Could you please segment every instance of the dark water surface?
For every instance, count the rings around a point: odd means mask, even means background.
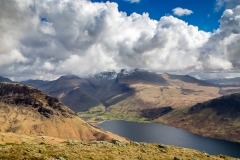
[[[236,143],[222,140],[204,137],[191,133],[187,131],[168,126],[160,124],[150,123],[144,123],[130,122],[118,120],[116,121],[106,121],[102,123],[98,124],[98,126],[106,130],[110,131],[119,135],[127,138],[133,141],[139,142],[156,143],[160,143],[182,147],[187,148],[192,148],[200,151],[204,151],[210,154],[214,155],[223,154],[231,156],[240,158],[240,143]]]

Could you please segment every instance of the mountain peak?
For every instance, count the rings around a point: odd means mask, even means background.
[[[121,69],[121,70],[118,74],[117,76],[118,78],[130,75],[135,75],[143,73],[150,73],[150,72],[143,69],[139,69],[138,68],[134,69],[128,69],[130,70],[126,69]]]
[[[75,75],[65,75],[63,76],[62,76],[58,79],[79,79],[81,78]]]
[[[117,73],[113,70],[106,70],[108,71],[104,71],[94,75],[95,78],[100,79],[106,79],[110,80],[111,79],[115,79],[117,77]]]

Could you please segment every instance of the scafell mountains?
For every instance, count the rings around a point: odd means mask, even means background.
[[[222,106],[220,102],[213,110],[212,105],[191,113],[191,108],[201,103],[223,96],[240,92],[240,86],[236,85],[228,85],[214,84],[200,80],[187,75],[158,74],[144,70],[136,69],[129,71],[123,69],[118,74],[114,71],[107,71],[87,77],[80,77],[72,75],[68,76],[63,76],[54,81],[30,80],[21,83],[35,87],[52,96],[59,98],[61,102],[80,115],[80,117],[89,122],[94,122],[109,119],[120,119],[134,121],[150,121],[167,124],[173,126],[181,128],[206,136],[240,142],[239,138],[239,127],[238,116],[232,114],[226,115],[222,112],[218,112],[224,108],[232,111],[227,113],[238,113],[238,107],[229,106],[227,105],[231,99],[227,100]],[[212,117],[208,122],[204,115],[208,115]],[[199,129],[200,122],[204,122],[200,127]],[[232,136],[224,136],[227,134]],[[209,127],[213,128],[210,131]]]
[[[87,77],[80,77],[72,75],[68,76],[63,76],[54,81],[31,80],[20,82],[23,84],[29,85],[39,89],[44,92],[60,99],[60,101],[76,112],[88,111],[88,110],[97,106],[102,106],[106,109],[110,110],[118,108],[140,114],[140,110],[155,108],[170,106],[173,108],[181,108],[194,105],[199,102],[203,102],[207,100],[231,93],[236,93],[240,91],[240,87],[223,86],[202,81],[192,77],[185,75],[158,74],[144,70],[136,69],[129,71],[123,69],[118,73],[111,71],[107,71]],[[124,101],[124,107],[122,106]]]

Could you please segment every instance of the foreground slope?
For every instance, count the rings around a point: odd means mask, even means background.
[[[120,143],[122,142],[116,144],[99,141],[93,141],[89,143],[74,142],[70,141],[70,142],[59,144],[40,144],[42,145],[34,144],[29,144],[27,143],[19,145],[4,145],[0,146],[0,150],[2,154],[0,154],[0,159],[40,159],[59,160],[63,160],[67,159],[72,160],[92,160],[90,159],[99,160],[155,160],[182,160],[180,159],[189,160],[223,160],[221,159],[230,160],[236,160],[236,158],[231,157],[223,155],[214,156],[209,154],[191,149],[182,148],[173,146],[167,146],[160,144],[133,143]]]
[[[0,83],[0,123],[1,125],[0,132],[5,133],[9,132],[31,136],[45,136],[56,137],[66,139],[80,139],[85,141],[92,140],[112,140],[109,136],[101,131],[94,128],[90,126],[79,118],[72,110],[65,106],[57,99],[47,95],[40,91],[34,88],[15,83]]]
[[[233,94],[224,96],[201,103],[197,103],[197,104],[187,109],[180,111],[176,111],[163,116],[155,120],[155,122],[160,122],[176,127],[180,128],[205,136],[222,139],[238,142],[240,142],[240,93]]]

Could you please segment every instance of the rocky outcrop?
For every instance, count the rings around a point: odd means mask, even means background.
[[[31,87],[15,83],[0,83],[0,102],[2,102],[6,104],[16,105],[18,106],[29,107],[33,108],[37,111],[42,115],[48,118],[49,118],[54,115],[60,115],[64,117],[69,117],[76,116],[76,114],[71,110],[62,104],[58,99],[45,94],[39,90]]]
[[[113,70],[112,71],[108,70],[110,71],[104,71],[94,75],[95,78],[98,79],[102,79],[103,81],[103,79],[107,80],[114,79],[117,77],[117,73]]]
[[[150,84],[159,84],[168,86],[169,85],[165,79],[159,74],[152,72],[147,71],[142,69],[136,69],[128,71],[126,69],[122,69],[117,75],[116,82],[127,84],[143,83]]]

